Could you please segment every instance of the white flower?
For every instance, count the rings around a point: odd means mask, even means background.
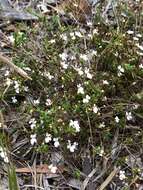
[[[83,37],[80,31],[75,31],[75,35],[80,38],[82,38]]]
[[[4,76],[7,76],[5,77],[9,76],[10,72],[9,70],[6,70]]]
[[[87,37],[90,39],[93,37],[91,33],[88,33]]]
[[[63,69],[67,69],[69,65],[63,61],[61,62],[60,63],[63,68]]]
[[[29,90],[28,86],[25,86],[24,89],[25,92],[28,92]]]
[[[143,46],[142,46],[138,44],[135,45],[138,47],[142,52],[143,50]]]
[[[76,59],[75,55],[71,55],[70,60],[73,60],[71,61],[75,60],[76,60]]]
[[[91,56],[96,56],[97,55],[97,51],[95,50],[91,50],[90,53]]]
[[[87,73],[87,77],[88,79],[92,79],[92,74],[91,73]]]
[[[109,83],[107,80],[103,80],[103,84],[106,85],[110,84]]]
[[[8,163],[9,161],[5,148],[1,147],[0,148],[0,157],[5,161],[3,162]]]
[[[49,42],[52,44],[56,42],[55,39],[51,39]]]
[[[54,145],[56,148],[59,147],[60,143],[59,142],[59,138],[54,138],[53,137]]]
[[[7,156],[4,157],[4,162],[7,163],[9,163],[9,160]]]
[[[61,53],[63,54],[59,54],[59,58],[60,57],[62,61],[66,61],[68,57],[68,54],[65,52]]]
[[[47,13],[48,11],[46,4],[43,3],[45,2],[38,4],[37,7],[38,8],[40,9],[42,13]]]
[[[105,95],[103,98],[103,101],[107,101],[107,97]]]
[[[12,80],[8,78],[6,80],[6,85],[9,86],[12,84]]]
[[[115,122],[118,123],[119,123],[120,120],[118,116],[115,117]]]
[[[140,104],[134,104],[133,109],[138,109],[139,105]]]
[[[46,132],[45,142],[48,143],[52,140],[52,135],[47,133]]]
[[[33,101],[34,105],[39,105],[40,101],[38,98],[37,100],[35,100]]]
[[[12,35],[11,35],[7,37],[11,44],[14,44],[15,40],[14,36]]]
[[[124,68],[120,65],[118,67],[118,76],[121,76],[124,72]]]
[[[91,96],[87,95],[86,96],[83,100],[83,102],[84,104],[89,103],[90,97]]]
[[[48,73],[43,74],[48,77],[49,80],[51,80],[55,77],[51,75],[50,72],[46,72]]]
[[[94,36],[94,34],[98,34],[98,30],[96,29],[95,29],[92,31]]]
[[[30,139],[31,137],[30,142],[32,146],[37,143],[36,134],[31,134],[30,137]]]
[[[93,24],[91,21],[88,21],[87,24],[87,26],[91,27]]]
[[[51,99],[47,98],[46,100],[46,104],[45,102],[46,106],[48,106],[52,105],[52,103]]]
[[[99,111],[98,107],[94,104],[93,108],[93,112],[96,113]]]
[[[88,68],[86,68],[85,71],[85,73],[88,79],[92,79],[92,74],[90,73]]]
[[[104,128],[105,126],[105,122],[101,122],[103,123],[100,123],[98,127],[100,128]]]
[[[139,39],[139,37],[138,39],[135,35],[133,38],[134,41],[138,41]]]
[[[57,171],[57,167],[55,165],[54,167],[52,163],[51,166],[50,164],[48,168],[50,169],[51,173],[54,173],[54,175]]]
[[[74,142],[72,145],[71,142],[72,141],[68,140],[67,149],[71,150],[69,151],[73,153],[77,148],[78,144],[77,142]]]
[[[129,121],[133,119],[132,114],[131,112],[126,112],[126,119]]]
[[[14,86],[16,93],[19,93],[20,89],[19,88],[19,83],[16,81],[14,81]]]
[[[17,100],[15,96],[13,97],[12,98],[12,103],[17,103]]]
[[[77,120],[73,121],[74,120],[70,120],[69,126],[74,128],[76,131],[76,132],[80,132],[80,128],[79,123]]]
[[[99,153],[99,157],[100,155],[102,157],[104,154],[104,149],[101,149]]]
[[[122,73],[124,73],[124,69],[120,64],[118,67],[118,70]]]
[[[73,41],[74,40],[76,39],[74,32],[71,32],[70,35]]]
[[[141,38],[143,36],[140,34],[136,34],[136,37]]]
[[[36,122],[35,118],[31,118],[29,122],[31,130],[32,128],[33,130],[36,126],[37,120]]]
[[[136,53],[141,56],[143,56],[143,52],[141,52],[137,51]]]
[[[120,55],[118,54],[120,53],[116,52],[113,54],[117,57]]]
[[[81,59],[85,61],[88,61],[88,56],[85,54],[81,54],[80,56],[80,60]]]
[[[130,30],[129,31],[128,29],[127,34],[132,35],[130,34],[134,34],[134,31]]]
[[[125,180],[126,179],[125,172],[125,171],[120,170],[119,173],[119,179],[121,180]]]
[[[141,69],[143,69],[143,64],[140,64],[139,67]]]
[[[76,3],[73,4],[74,7],[78,7],[78,4]]]
[[[80,83],[79,85],[77,85],[78,90],[77,91],[78,94],[84,94],[84,89],[81,85]]]
[[[66,34],[61,34],[60,36],[64,41],[68,41],[66,40],[68,39]]]
[[[80,68],[75,68],[79,75],[82,76],[84,73],[82,70],[81,66]]]

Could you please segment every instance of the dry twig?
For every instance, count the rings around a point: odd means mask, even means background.
[[[11,62],[8,58],[4,56],[0,53],[0,62],[4,63],[5,64],[6,64],[11,68],[17,73],[21,76],[26,79],[32,80],[32,78],[28,76],[28,74],[20,68]]]
[[[98,168],[93,169],[89,175],[88,175],[84,181],[82,186],[81,189],[81,190],[85,190],[85,187],[86,189],[88,182],[89,184],[89,180],[93,177],[93,175],[96,173],[97,169]]]
[[[118,172],[119,168],[114,168],[114,169],[106,179],[101,185],[98,190],[104,190],[105,188],[111,181],[116,174]]]

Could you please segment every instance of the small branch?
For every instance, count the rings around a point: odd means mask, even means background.
[[[32,78],[28,76],[28,74],[23,70],[11,62],[8,58],[4,56],[0,53],[0,62],[1,62],[5,64],[6,64],[11,68],[17,73],[21,76],[26,79],[32,80]]]
[[[101,185],[98,190],[104,190],[108,184],[112,181],[113,177],[115,176],[119,169],[120,168],[115,168],[106,179]]]
[[[97,168],[96,168],[91,171],[91,172],[86,178],[83,182],[83,184],[81,190],[85,190],[90,180],[96,172],[97,170]]]

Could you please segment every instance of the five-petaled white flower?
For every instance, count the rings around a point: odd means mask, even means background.
[[[33,130],[36,126],[37,120],[36,122],[35,118],[31,118],[29,122],[31,130],[32,128]]]
[[[88,56],[85,54],[81,54],[80,56],[80,60],[81,59],[85,61],[88,61]]]
[[[89,103],[90,97],[91,96],[87,95],[86,96],[83,100],[84,105],[85,104]]]
[[[80,38],[84,37],[83,36],[80,31],[75,31],[75,35]]]
[[[46,99],[46,104],[45,102],[46,106],[50,106],[52,103],[51,99],[49,98]]]
[[[92,75],[89,71],[90,70],[86,68],[85,71],[86,76],[88,79],[92,79],[93,76]]]
[[[17,100],[15,96],[13,97],[12,98],[12,103],[17,103]]]
[[[40,101],[38,98],[37,100],[35,100],[33,101],[34,105],[39,105]]]
[[[119,179],[123,181],[124,180],[126,179],[125,172],[125,171],[120,170],[119,173]]]
[[[66,34],[61,34],[60,36],[66,43],[67,39],[68,39]]]
[[[98,127],[100,128],[104,128],[105,126],[105,122],[101,122],[103,123],[100,123]]]
[[[59,55],[62,61],[66,61],[68,57],[68,54],[65,52],[63,52],[63,53]]]
[[[130,112],[126,112],[126,119],[129,121],[133,119],[132,113]]]
[[[55,174],[56,173],[58,168],[52,164],[51,165],[50,164],[48,168],[50,169],[51,173]]]
[[[76,132],[80,132],[80,128],[79,123],[77,120],[72,121],[74,120],[70,120],[69,126],[75,129]]]
[[[67,65],[69,64],[64,61],[61,61],[60,63],[63,69],[67,69],[69,65]]]
[[[78,88],[77,93],[80,94],[84,94],[84,88],[80,85],[82,84],[78,84],[77,87]]]
[[[60,146],[59,139],[60,138],[53,138],[54,144],[54,145],[56,148]]]
[[[74,142],[72,145],[71,142],[72,141],[68,140],[67,149],[71,150],[69,151],[73,153],[77,148],[78,144],[77,142]]]
[[[48,143],[52,140],[52,135],[48,133],[46,133],[45,142]]]
[[[106,85],[110,84],[109,83],[107,80],[103,80],[103,84]]]
[[[116,68],[118,68],[118,75],[119,77],[123,75],[122,74],[124,73],[124,68],[120,65]]]
[[[99,110],[97,106],[94,104],[93,109],[93,111],[94,113],[98,113]]]

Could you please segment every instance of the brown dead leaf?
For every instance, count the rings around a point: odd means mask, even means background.
[[[41,165],[37,165],[35,169],[35,167],[30,167],[16,168],[16,173],[35,173],[33,172],[44,174],[52,174],[51,170],[50,170],[48,165],[47,164],[43,164]],[[63,166],[59,166],[58,168],[57,166],[57,172],[55,173],[63,173],[64,169],[64,167]]]

